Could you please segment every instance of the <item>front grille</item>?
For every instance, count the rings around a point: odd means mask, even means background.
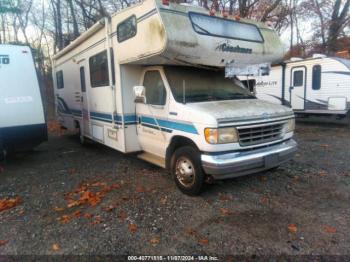
[[[277,140],[281,138],[282,134],[283,124],[285,123],[277,123],[277,124],[249,127],[239,127],[238,130],[239,138],[239,142],[241,146],[247,146],[261,144]]]

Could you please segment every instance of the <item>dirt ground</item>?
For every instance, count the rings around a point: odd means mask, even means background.
[[[49,141],[43,144],[30,153],[17,155],[0,164],[4,168],[0,173],[0,199],[20,197],[21,203],[13,208],[0,212],[0,254],[130,254],[156,255],[231,254],[253,255],[304,254],[322,255],[327,254],[350,255],[350,127],[337,124],[298,122],[296,133],[299,150],[294,160],[273,171],[224,181],[208,187],[207,191],[198,197],[189,197],[182,194],[166,171],[139,160],[134,155],[124,155],[106,147],[92,143],[82,148],[77,137],[70,135],[50,135]]]

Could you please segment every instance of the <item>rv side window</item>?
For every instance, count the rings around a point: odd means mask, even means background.
[[[143,84],[145,87],[146,96],[146,100],[147,104],[158,105],[165,105],[166,99],[166,90],[162,79],[159,71],[155,70],[156,71],[147,71],[145,74]]]
[[[108,68],[107,51],[104,51],[94,56],[90,57],[89,62],[90,73],[90,77],[91,87],[96,87],[107,86],[109,85]]]
[[[81,68],[80,66],[80,76],[81,90],[82,92],[86,92],[85,76],[85,73],[83,65]]]
[[[63,70],[59,71],[56,73],[56,77],[57,89],[63,89],[64,87],[63,71],[61,71]]]
[[[136,17],[137,16],[133,15],[132,16],[121,22],[117,27],[117,38],[119,43],[124,41],[135,36],[137,32],[137,28]]]
[[[321,87],[321,66],[319,65],[315,65],[314,67],[313,65],[312,78],[312,89],[315,90],[319,90]]]
[[[293,85],[294,87],[303,86],[304,81],[303,77],[304,79],[304,74],[303,72],[305,71],[301,70],[298,70],[293,72]]]

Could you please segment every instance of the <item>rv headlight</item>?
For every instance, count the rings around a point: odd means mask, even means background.
[[[238,137],[236,129],[233,127],[229,127],[227,128],[206,128],[204,132],[206,141],[211,144],[218,144],[233,143],[238,141]]]
[[[290,118],[286,124],[285,123],[284,129],[284,133],[286,133],[293,132],[295,129],[295,120],[296,119],[292,118],[291,119]]]

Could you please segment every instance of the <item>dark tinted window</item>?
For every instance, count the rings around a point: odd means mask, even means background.
[[[63,71],[61,71],[63,70],[59,71],[56,73],[56,77],[57,89],[61,89],[64,88],[64,82],[63,75]]]
[[[297,87],[298,86],[303,86],[304,81],[303,77],[304,79],[304,71],[302,70],[296,70],[298,71],[294,71],[293,76],[293,86]]]
[[[315,90],[319,90],[321,87],[321,66],[319,65],[315,65],[314,67],[313,65],[312,78],[312,89]]]
[[[90,73],[90,77],[91,87],[96,87],[107,86],[109,85],[108,68],[107,51],[104,51],[94,56],[90,57],[89,61]]]
[[[80,76],[81,90],[82,92],[86,92],[85,76],[85,72],[84,67],[80,67]]]
[[[155,70],[156,71],[147,71],[145,74],[143,84],[145,86],[146,94],[146,102],[147,104],[158,105],[165,105],[166,97],[166,90],[163,81],[161,77],[160,72]]]
[[[117,34],[118,42],[122,42],[126,40],[135,36],[137,32],[137,27],[136,16],[134,15],[121,22],[117,27]]]

